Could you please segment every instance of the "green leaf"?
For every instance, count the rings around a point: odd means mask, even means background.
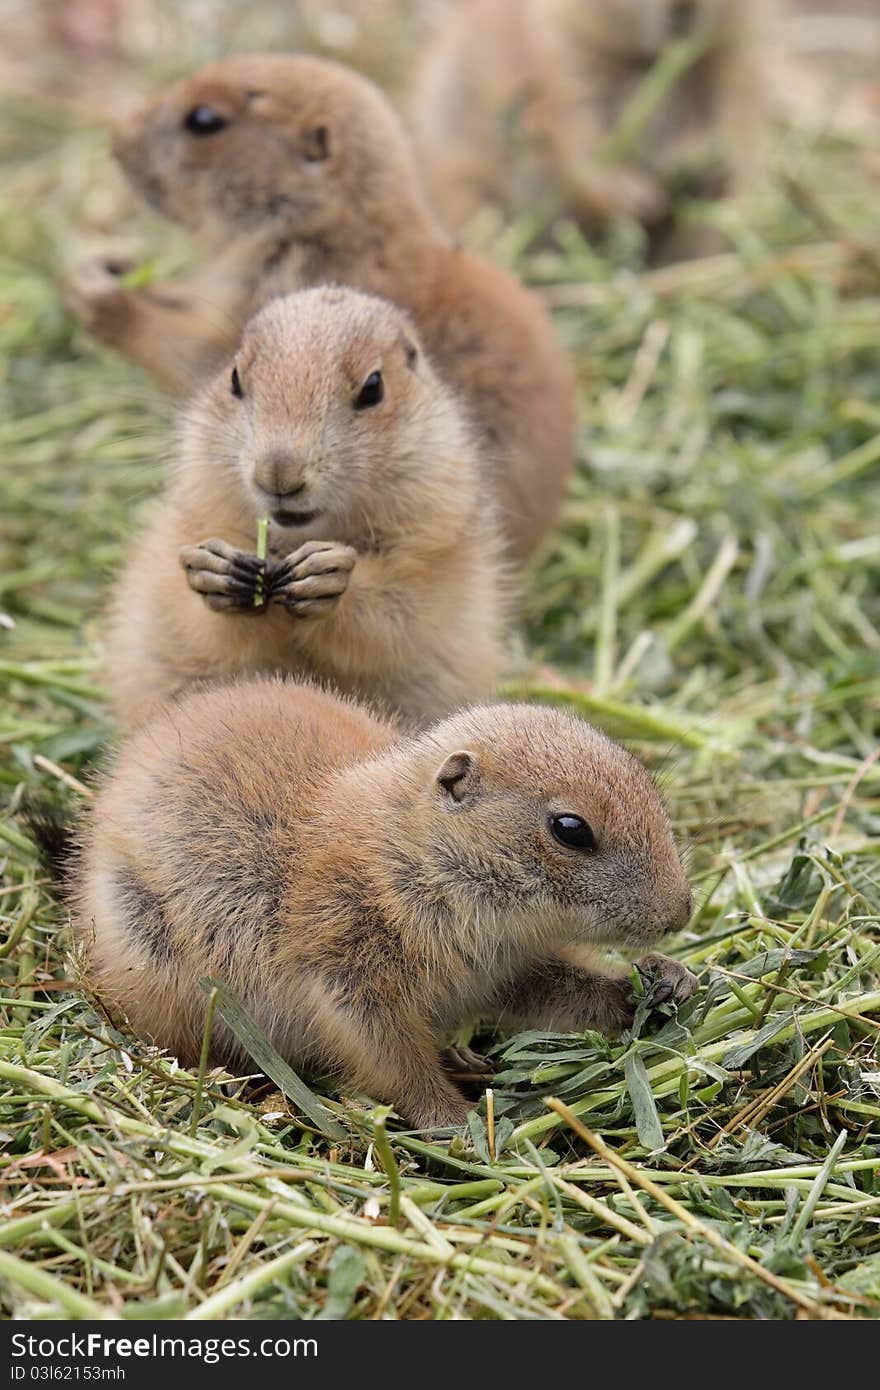
[[[250,1017],[235,996],[220,982],[210,977],[204,977],[199,980],[200,987],[207,995],[216,990],[216,1010],[238,1040],[265,1074],[271,1078],[283,1093],[315,1126],[325,1136],[338,1140],[346,1140],[346,1131],[336,1122],[314,1094],[296,1074]]]
[[[815,903],[822,886],[821,876],[811,856],[803,851],[807,841],[802,839],[786,873],[768,897],[767,910],[775,916],[786,916],[798,911],[807,912]]]
[[[654,1097],[642,1057],[638,1051],[632,1050],[624,1058],[624,1073],[632,1104],[638,1137],[642,1145],[649,1150],[661,1149],[665,1147],[665,1140]]]
[[[794,1015],[792,1011],[776,1016],[755,1033],[750,1041],[736,1046],[725,1054],[722,1064],[725,1068],[736,1070],[740,1068],[757,1052],[793,1021]]]
[[[154,264],[146,262],[129,270],[119,277],[120,284],[124,289],[135,290],[143,288],[153,282],[156,277],[156,268]]]
[[[488,1164],[492,1161],[489,1153],[486,1123],[476,1110],[472,1109],[469,1113],[467,1119],[468,1128],[476,1155],[482,1163]]]
[[[496,1120],[495,1135],[495,1147],[496,1157],[500,1157],[506,1148],[513,1134],[515,1126],[512,1120],[506,1116],[502,1116]]]
[[[756,980],[779,969],[784,965],[794,967],[812,963],[827,964],[827,952],[815,950],[779,948],[758,954],[749,961],[737,965],[737,975]]]
[[[324,1307],[317,1316],[321,1320],[342,1320],[347,1318],[358,1290],[366,1275],[366,1260],[361,1250],[351,1245],[341,1245],[334,1252],[330,1261],[327,1280],[327,1297]]]
[[[866,1301],[865,1315],[871,1317],[880,1317],[880,1254],[871,1256],[865,1261],[835,1279],[837,1286]]]
[[[695,1093],[698,1100],[704,1104],[709,1104],[719,1095],[723,1087],[721,1082],[715,1082],[710,1085],[699,1090]]]

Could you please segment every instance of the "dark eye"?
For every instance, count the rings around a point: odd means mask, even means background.
[[[237,367],[233,367],[231,375],[231,380],[230,384],[231,394],[238,399],[242,399],[244,395]]]
[[[596,838],[589,824],[580,817],[572,814],[562,814],[550,818],[550,830],[556,840],[568,847],[588,852],[596,851],[597,846]]]
[[[314,163],[322,162],[328,158],[330,151],[330,135],[327,126],[322,126],[314,129],[307,134],[304,144],[304,154],[307,161]]]
[[[376,405],[382,401],[384,394],[383,378],[379,371],[374,371],[367,378],[363,384],[359,393],[354,402],[354,409],[360,411]]]
[[[227,119],[214,109],[208,106],[197,106],[188,113],[184,121],[184,128],[194,135],[210,135],[218,132],[226,127],[229,123]]]

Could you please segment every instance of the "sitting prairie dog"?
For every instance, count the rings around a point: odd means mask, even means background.
[[[557,204],[590,232],[613,216],[628,215],[650,227],[665,221],[676,182],[688,168],[697,185],[716,193],[754,168],[764,112],[765,81],[757,22],[778,0],[474,0],[458,10],[425,53],[415,80],[411,106],[416,143],[432,200],[448,226],[461,229],[484,203],[499,205],[507,212]],[[633,149],[612,160],[603,158],[603,146],[654,62],[672,40],[689,37],[706,48],[665,96]]]
[[[497,497],[502,528],[516,558],[525,559],[556,518],[574,457],[574,395],[571,374],[540,301],[505,272],[449,244],[427,210],[412,153],[402,127],[380,91],[371,82],[335,64],[310,57],[251,55],[224,59],[158,96],[120,128],[114,149],[133,186],[159,211],[195,232],[209,256],[192,280],[128,290],[112,267],[92,261],[73,274],[72,305],[90,330],[180,391],[192,388],[233,352],[244,323],[268,299],[295,289],[333,282],[388,298],[410,313],[440,374],[461,392],[481,437],[483,459]]]
[[[652,778],[635,758],[587,724],[549,708],[503,705],[466,710],[407,739],[362,708],[310,686],[266,678],[191,694],[165,709],[127,744],[92,808],[73,871],[74,922],[90,957],[89,980],[114,1015],[124,1015],[133,1029],[192,1066],[199,1058],[207,1003],[196,982],[207,974],[228,986],[293,1067],[329,1071],[394,1107],[414,1127],[459,1124],[469,1105],[441,1067],[440,1048],[456,1026],[478,1015],[515,1027],[617,1032],[632,1022],[634,1005],[627,973],[598,965],[588,948],[608,943],[635,952],[687,923],[692,897]],[[662,973],[655,997],[682,1001],[696,989],[696,978],[677,962],[651,954],[638,965]],[[248,1064],[231,1034],[215,1020],[212,1055],[234,1069]]]
[[[175,478],[146,532],[136,541],[114,596],[108,637],[107,678],[120,723],[137,725],[160,703],[197,681],[270,671],[315,677],[421,723],[491,692],[500,669],[504,578],[502,548],[490,500],[481,493],[471,432],[453,393],[437,377],[407,316],[386,302],[341,287],[302,291],[271,302],[247,327],[235,358],[183,413]],[[268,564],[258,597],[257,521],[268,514]]]

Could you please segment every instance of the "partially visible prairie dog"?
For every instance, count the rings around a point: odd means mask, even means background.
[[[613,216],[628,215],[651,227],[665,219],[676,182],[687,168],[714,193],[754,167],[766,98],[759,29],[778,0],[474,0],[461,7],[427,50],[417,74],[412,102],[416,141],[432,201],[449,226],[462,228],[484,203],[500,205],[507,213],[556,202],[590,231]],[[682,76],[649,122],[638,147],[618,162],[604,162],[602,147],[652,65],[671,40],[689,37],[706,44],[704,53]]]
[[[158,96],[134,115],[117,136],[114,148],[132,184],[156,209],[195,232],[208,254],[193,280],[127,290],[110,268],[91,262],[74,274],[72,305],[96,336],[138,361],[176,389],[186,391],[233,352],[244,323],[270,297],[299,288],[329,283],[345,284],[390,299],[411,314],[441,375],[462,393],[484,446],[483,457],[499,503],[502,526],[516,557],[525,558],[556,518],[573,460],[574,400],[571,375],[541,303],[505,272],[449,244],[427,210],[411,148],[393,111],[374,84],[338,65],[309,57],[253,55],[224,59]]]
[[[481,490],[471,432],[452,391],[438,379],[407,316],[386,302],[338,287],[300,292],[271,302],[247,326],[237,356],[182,414],[176,475],[151,524],[135,543],[113,599],[106,673],[120,723],[137,725],[159,704],[197,681],[272,670],[316,677],[420,723],[490,693],[499,674],[504,581],[501,543],[490,498]],[[261,603],[256,601],[258,518],[269,514],[269,562]]]
[[[469,1107],[441,1066],[440,1049],[456,1027],[479,1014],[512,1026],[617,1032],[632,1022],[634,1006],[627,973],[599,965],[588,948],[611,944],[635,953],[687,923],[692,899],[664,811],[646,769],[619,746],[581,721],[546,708],[503,705],[467,710],[415,737],[399,739],[392,728],[350,703],[289,681],[263,680],[195,693],[166,708],[127,745],[94,804],[73,878],[76,931],[90,952],[92,984],[110,1007],[140,1033],[191,1065],[198,1061],[206,1004],[196,981],[206,974],[226,983],[292,1066],[325,1070],[393,1105],[414,1126],[458,1124]],[[696,989],[695,976],[675,962],[652,954],[638,964],[662,975],[658,996],[681,1001]],[[248,1064],[232,1035],[215,1020],[214,1057],[235,1068]]]

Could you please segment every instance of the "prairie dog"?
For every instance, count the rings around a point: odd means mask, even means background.
[[[412,152],[397,117],[374,84],[336,64],[303,56],[248,55],[217,62],[147,103],[117,134],[114,150],[134,187],[160,212],[190,229],[204,246],[208,259],[191,280],[127,290],[108,266],[89,262],[73,275],[72,306],[95,335],[145,366],[179,392],[210,374],[234,350],[244,323],[268,298],[300,288],[336,282],[387,298],[410,313],[442,377],[462,393],[483,446],[482,457],[496,495],[502,527],[516,558],[525,559],[557,516],[574,455],[574,395],[571,374],[540,301],[502,270],[450,244],[427,210]]]
[[[90,956],[91,982],[110,1008],[142,1035],[192,1065],[198,1058],[206,1013],[197,979],[208,974],[226,983],[292,1066],[327,1070],[394,1107],[416,1127],[459,1124],[469,1105],[441,1067],[440,1048],[455,1026],[479,1014],[511,1026],[619,1032],[634,1016],[629,976],[598,964],[588,948],[610,943],[637,952],[687,923],[692,899],[663,807],[645,768],[621,747],[579,720],[543,707],[500,705],[467,710],[406,739],[360,707],[308,686],[266,679],[191,694],[165,709],[127,744],[93,806],[74,871],[74,921]],[[679,963],[651,954],[639,966],[660,971],[659,995],[680,1002],[696,989],[696,978]],[[231,1034],[215,1023],[213,1056],[234,1068],[247,1063]]]
[[[675,181],[687,170],[711,192],[721,191],[754,166],[766,92],[757,22],[776,0],[474,0],[459,9],[425,53],[415,81],[412,104],[416,143],[432,200],[450,227],[462,228],[485,202],[500,205],[507,213],[556,201],[590,233],[610,217],[628,215],[651,227],[666,219]],[[706,46],[654,112],[635,148],[614,161],[604,159],[602,147],[655,60],[673,39],[689,37]]]
[[[273,300],[248,326],[235,358],[183,413],[175,477],[150,526],[135,543],[112,601],[106,675],[120,723],[136,726],[159,704],[197,681],[270,671],[316,677],[420,723],[491,692],[500,667],[504,572],[492,501],[481,492],[472,437],[454,395],[436,376],[407,317],[391,304],[347,289],[324,287]],[[257,602],[256,522],[269,514],[268,559],[262,602]]]

